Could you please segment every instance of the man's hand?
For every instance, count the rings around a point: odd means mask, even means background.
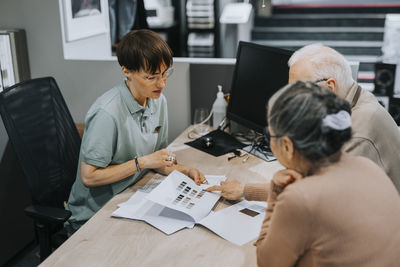
[[[213,186],[206,189],[206,191],[210,192],[213,191],[221,191],[221,196],[229,200],[235,200],[239,199],[243,196],[244,186],[243,184],[236,180],[232,180],[234,181],[220,182],[222,183],[218,186]]]

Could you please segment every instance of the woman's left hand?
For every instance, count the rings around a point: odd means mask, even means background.
[[[187,176],[188,176],[192,179],[193,179],[196,184],[199,185],[203,183],[207,183],[206,180],[206,178],[204,176],[198,169],[194,168],[189,168]]]
[[[268,200],[267,199],[268,205],[266,211],[266,216],[264,220],[258,240],[253,245],[259,245],[262,240],[264,240],[267,235],[270,226],[271,220],[272,215],[276,204],[277,196],[284,190],[286,186],[299,180],[303,178],[302,174],[301,174],[296,171],[288,169],[284,169],[286,170],[281,170],[275,173],[273,177],[269,187]]]
[[[285,170],[281,170],[275,173],[272,180],[276,185],[284,188],[285,187],[289,184],[293,183],[303,178],[302,174],[301,174],[296,171],[289,169],[283,169]]]
[[[272,179],[269,191],[268,198],[268,202],[274,202],[279,194],[283,191],[286,186],[299,180],[303,178],[302,174],[299,173],[293,170],[287,169],[283,170],[281,170],[275,173]]]

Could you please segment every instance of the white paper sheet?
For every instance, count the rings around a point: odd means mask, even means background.
[[[165,176],[162,175],[157,173],[157,174],[154,175],[143,187],[139,188],[137,192],[145,193],[149,193],[156,187],[164,180]],[[118,207],[121,207],[125,205],[129,205],[133,204],[134,205],[138,205],[138,202],[144,198],[142,197],[146,195],[144,194],[136,194],[135,192],[135,194],[131,196],[131,197],[128,201],[121,203],[118,204]]]
[[[216,185],[220,185],[221,182],[226,180],[226,178],[225,176],[209,175],[205,175],[205,177],[207,180],[208,184],[202,184],[199,186],[203,189],[206,189],[212,186]]]
[[[178,211],[174,210],[168,208],[148,200],[146,199],[147,193],[137,191],[128,201],[120,205],[118,209],[112,213],[112,217],[130,218],[128,219],[143,220],[157,228],[166,234],[169,235],[186,227],[189,228],[193,228],[195,223],[193,219],[188,215]]]
[[[249,242],[257,238],[260,232],[262,223],[265,216],[265,211],[267,204],[266,202],[247,201],[243,201],[217,212],[212,212],[198,223],[208,228],[215,233],[225,239],[235,244],[240,246]],[[246,212],[251,215],[248,215],[240,211]]]
[[[177,171],[174,171],[166,177],[163,182],[147,195],[147,199],[166,207],[186,213],[193,218],[196,223],[209,214],[211,210],[220,197],[220,193],[207,192],[200,186],[196,185],[192,179]],[[227,179],[224,177],[220,177],[219,181]]]

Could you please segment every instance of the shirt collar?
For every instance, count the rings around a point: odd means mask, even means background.
[[[346,98],[345,96],[345,100],[346,100],[350,103],[352,103],[358,88],[358,86],[357,82],[354,82],[351,87],[347,93]]]
[[[144,107],[138,103],[132,94],[124,81],[121,85],[120,90],[123,100],[131,114],[133,114],[143,110],[145,115],[151,115],[155,113],[155,100],[150,98],[147,99],[147,103],[146,107]]]
[[[151,115],[155,113],[155,109],[156,105],[155,101],[157,100],[150,98],[147,99],[147,104],[146,108],[144,112],[145,115]]]

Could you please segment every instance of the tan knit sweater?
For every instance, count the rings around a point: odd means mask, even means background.
[[[344,154],[339,162],[322,169],[317,175],[308,177],[286,187],[284,191],[274,200],[270,195],[267,213],[257,245],[257,260],[259,266],[330,266],[400,266],[400,198],[393,184],[384,172],[369,159]],[[246,198],[256,197],[257,193],[246,195]],[[247,187],[247,192],[252,192],[251,187]],[[265,193],[261,198],[265,198]]]
[[[244,188],[244,195],[246,200],[253,201],[267,201],[268,197],[268,193],[270,184],[246,184]]]

